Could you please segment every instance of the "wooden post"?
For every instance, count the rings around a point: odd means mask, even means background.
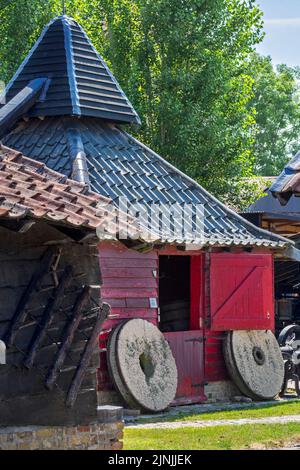
[[[66,407],[73,407],[77,398],[78,393],[80,389],[84,375],[91,359],[98,341],[102,326],[109,314],[110,310],[110,306],[104,302],[100,308],[100,312],[98,318],[94,327],[90,338],[86,346],[79,365],[77,369],[68,392],[66,403]]]
[[[55,290],[52,296],[48,302],[43,313],[41,321],[37,326],[27,356],[24,361],[24,366],[28,368],[32,367],[37,353],[40,345],[44,338],[47,330],[54,316],[55,312],[59,307],[63,300],[65,287],[66,288],[71,280],[72,274],[72,270],[71,266],[67,266],[61,278],[58,286]]]
[[[87,303],[90,296],[91,291],[91,287],[85,287],[79,295],[76,302],[73,313],[70,320],[66,326],[64,331],[62,340],[61,345],[55,357],[54,362],[46,378],[46,382],[45,384],[48,389],[52,390],[60,370],[64,362],[65,358],[72,343],[74,338],[75,333],[78,327],[83,315],[83,310]]]

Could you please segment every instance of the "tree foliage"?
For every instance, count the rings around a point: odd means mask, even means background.
[[[250,58],[247,68],[247,73],[253,78],[253,97],[249,103],[249,106],[255,109],[255,122],[254,161],[255,163],[254,168],[256,173],[265,176],[277,175],[282,171],[283,167],[295,152],[299,150],[300,124],[300,102],[299,89],[300,68],[292,68],[285,65],[279,65],[274,68],[270,57],[263,57],[257,54],[253,54]]]
[[[66,0],[67,15],[74,17],[83,25],[96,47],[108,63],[127,95],[142,118],[142,126],[131,131],[167,159],[218,196],[236,201],[243,180],[253,175],[254,167],[263,174],[267,171],[264,160],[272,161],[274,151],[279,161],[285,145],[274,145],[261,157],[262,150],[269,145],[280,131],[282,122],[286,124],[289,105],[282,112],[282,121],[276,116],[277,127],[268,126],[265,103],[269,98],[264,91],[264,80],[269,80],[269,95],[272,95],[272,82],[266,61],[252,54],[255,46],[262,39],[262,15],[254,0]],[[43,27],[53,16],[61,13],[61,0],[0,0],[0,78],[8,80],[27,53]],[[292,84],[294,75],[289,69],[282,67],[273,78],[283,94],[278,106],[284,107],[284,97],[293,93]],[[287,77],[291,86],[290,91],[283,90]],[[274,115],[276,106],[277,96],[274,100]],[[276,79],[280,74],[281,82]]]

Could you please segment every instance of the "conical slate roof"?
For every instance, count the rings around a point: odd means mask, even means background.
[[[93,46],[83,29],[75,20],[66,16],[60,16],[51,21],[45,28],[40,37],[24,61],[7,87],[7,101],[11,100],[19,92],[32,80],[38,78],[47,78],[48,82],[38,102],[34,105],[27,115],[34,117],[59,116],[63,115],[74,116],[85,116],[101,118],[110,121],[128,123],[140,123],[139,117],[104,61]]]

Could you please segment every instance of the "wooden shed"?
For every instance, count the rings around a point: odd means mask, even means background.
[[[98,249],[103,281],[102,298],[111,306],[113,317],[106,322],[100,337],[100,367],[98,375],[99,403],[121,402],[108,373],[106,358],[107,340],[112,330],[122,321],[132,318],[142,318],[158,326],[169,342],[177,364],[179,384],[174,404],[197,403],[213,397],[224,399],[237,392],[229,379],[222,351],[223,332],[241,330],[274,330],[273,279],[273,257],[293,244],[289,241],[255,226],[225,206],[195,182],[129,134],[121,125],[139,123],[139,117],[100,55],[78,23],[70,17],[62,16],[53,20],[44,30],[41,36],[7,87],[7,103],[0,111],[0,130],[5,144],[70,177],[86,183],[96,192],[112,199],[118,208],[125,198],[128,203],[145,211],[141,219],[144,226],[148,226],[148,217],[153,207],[164,207],[164,212],[173,222],[168,227],[162,216],[156,227],[157,239],[143,252],[143,243],[139,245],[140,252],[131,250],[129,244],[109,240],[99,243]],[[189,210],[187,223],[178,230],[175,221]],[[203,221],[200,228],[195,221],[198,208],[202,208]]]

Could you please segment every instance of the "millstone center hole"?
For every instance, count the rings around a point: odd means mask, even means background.
[[[253,356],[255,361],[258,365],[263,365],[265,362],[265,355],[262,349],[258,347],[254,347],[252,351]]]
[[[149,355],[145,353],[142,353],[139,358],[140,365],[143,372],[147,380],[151,378],[154,375],[155,367]]]

